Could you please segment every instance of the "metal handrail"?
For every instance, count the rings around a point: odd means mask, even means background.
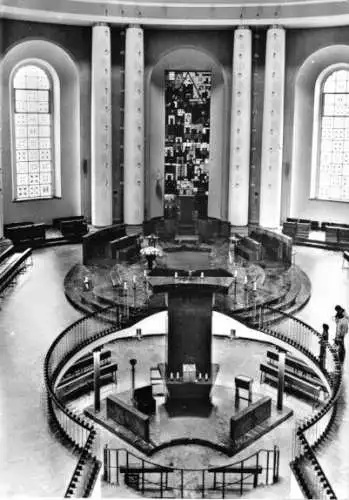
[[[88,321],[98,320],[102,323],[106,319],[102,316],[115,310],[115,305],[110,305],[100,309],[77,320],[65,329],[54,341],[51,345],[46,355],[44,363],[44,377],[48,400],[48,409],[49,413],[64,436],[80,453],[79,460],[65,494],[66,498],[72,496],[77,487],[77,480],[79,466],[84,460],[92,461],[98,470],[100,466],[100,462],[95,454],[92,450],[95,443],[96,430],[93,424],[89,423],[86,418],[76,414],[65,406],[56,395],[54,387],[55,383],[63,368],[72,356],[88,345],[105,336],[118,330],[130,327],[144,318],[157,312],[159,312],[160,308],[156,309],[126,307],[120,304],[116,308],[116,318],[114,322],[109,318],[112,326],[104,327],[98,333],[92,334],[87,338],[77,343],[74,347],[63,354],[61,358],[55,363],[52,359],[55,352],[61,342],[69,336],[70,332],[74,332],[74,338],[76,330],[83,326]],[[138,313],[133,319],[133,313],[137,312]],[[56,414],[60,412],[60,419]],[[143,312],[142,318],[138,315]],[[70,430],[69,424],[73,426]],[[55,364],[54,368],[50,365]]]
[[[45,381],[48,395],[50,414],[55,415],[55,407],[62,412],[64,416],[84,431],[80,435],[80,439],[72,436],[60,423],[56,417],[56,421],[61,430],[76,447],[83,452],[88,439],[95,429],[93,425],[67,408],[56,396],[54,390],[54,383],[67,361],[82,348],[114,331],[116,326],[123,329],[132,325],[132,318],[120,324],[118,315],[113,327],[108,327],[77,344],[62,357],[51,372],[50,360],[54,350],[69,333],[82,325],[89,320],[100,319],[100,315],[113,309],[116,306],[108,306],[102,309],[77,320],[58,336],[50,347],[45,359],[44,369]],[[321,488],[329,494],[325,497],[332,499],[336,497],[330,484],[315,455],[315,451],[320,442],[327,436],[334,419],[330,418],[312,444],[308,441],[306,433],[313,428],[330,412],[334,413],[341,386],[341,376],[340,365],[334,348],[326,343],[326,348],[332,359],[335,369],[332,373],[326,369],[322,370],[327,379],[331,381],[331,395],[329,401],[310,418],[305,418],[298,426],[296,430],[296,439],[299,450],[294,453],[293,463],[297,461],[298,466],[302,464],[302,460],[308,459],[311,450],[311,462],[313,466],[314,474],[321,477]],[[314,336],[320,339],[320,334],[301,320],[270,306],[259,306],[258,308],[262,322],[259,328],[270,335],[283,340],[309,357],[313,362],[317,360],[313,353],[293,339],[289,339],[285,333],[281,333],[264,327],[264,311],[274,312],[281,315],[304,328]],[[146,307],[140,310],[145,313],[144,317],[158,312]],[[117,309],[123,313],[122,305],[118,305]],[[141,320],[138,315],[134,322]],[[128,308],[129,315],[133,308]],[[81,441],[81,435],[86,439]]]

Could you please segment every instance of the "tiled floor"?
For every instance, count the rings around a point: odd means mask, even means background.
[[[46,420],[43,387],[43,360],[47,350],[55,337],[69,324],[78,318],[79,314],[66,301],[63,290],[63,277],[74,263],[81,261],[81,248],[78,244],[40,250],[34,253],[32,268],[19,278],[17,284],[1,301],[0,324],[1,328],[0,345],[0,497],[27,496],[62,496],[77,460],[49,433]],[[323,322],[328,322],[333,333],[333,306],[338,303],[349,307],[349,272],[341,269],[341,254],[303,247],[297,247],[296,261],[308,274],[313,284],[313,294],[306,308],[299,313],[300,318],[320,330]],[[321,449],[321,462],[339,498],[349,498],[349,455],[347,446],[349,430],[349,407],[342,404],[342,423],[332,436],[333,440]],[[258,490],[258,496],[266,498],[285,498],[289,485],[289,476],[285,474],[279,485],[268,491]],[[288,421],[264,437],[256,446],[268,446],[277,442],[289,432]],[[348,402],[349,356],[344,367],[345,397]],[[287,470],[290,450],[288,446],[281,454],[282,468]],[[128,492],[105,491],[105,496],[129,496]],[[256,498],[256,489],[249,497]],[[113,446],[120,446],[116,438]]]

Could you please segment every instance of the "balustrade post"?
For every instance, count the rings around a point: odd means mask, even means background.
[[[93,355],[94,377],[94,411],[99,413],[100,409],[100,355],[102,348],[103,347],[99,347],[99,348],[93,350]]]
[[[277,402],[277,409],[278,411],[282,411],[283,407],[283,401],[285,380],[285,363],[286,353],[284,352],[279,352],[278,369],[278,381]]]
[[[108,449],[108,445],[106,444],[103,450],[103,462],[104,469],[103,480],[107,482],[109,482],[108,465],[108,454],[109,450]]]
[[[327,324],[323,324],[323,329],[322,334],[319,341],[320,348],[319,357],[319,362],[321,369],[324,369],[326,365],[326,346],[328,342],[329,334],[329,325]]]

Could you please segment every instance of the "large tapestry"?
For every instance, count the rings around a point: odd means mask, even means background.
[[[196,207],[200,215],[204,215],[205,203],[203,199],[207,199],[209,184],[209,154],[210,118],[211,72],[203,71],[165,71],[165,124],[165,216],[168,208],[175,204],[176,196],[192,196],[197,200]]]

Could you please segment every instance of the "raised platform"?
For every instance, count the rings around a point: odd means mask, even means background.
[[[124,427],[107,418],[105,399],[101,404],[101,411],[96,414],[91,406],[84,411],[86,415],[113,433],[131,444],[145,454],[150,455],[162,449],[175,444],[201,444],[222,452],[229,456],[234,455],[292,416],[293,412],[290,408],[285,407],[279,412],[273,402],[270,417],[235,442],[230,439],[230,420],[233,415],[247,407],[247,402],[240,401],[240,405],[236,409],[233,389],[219,385],[213,387],[211,394],[211,405],[207,404],[201,405],[197,402],[192,406],[190,402],[168,407],[163,401],[158,398],[156,414],[150,416],[150,439],[148,443]],[[130,391],[122,393],[116,393],[117,398],[130,402]],[[253,393],[253,403],[263,398],[264,395]]]

